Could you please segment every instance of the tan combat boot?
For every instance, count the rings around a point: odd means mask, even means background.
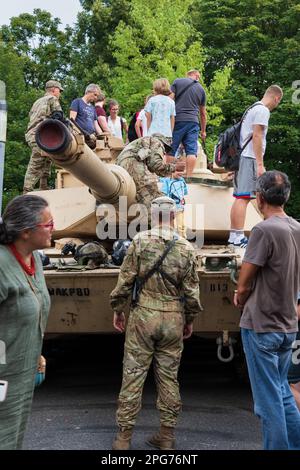
[[[112,450],[129,450],[131,442],[131,440],[133,429],[129,428],[130,429],[120,430],[118,433],[112,445]]]
[[[175,447],[175,443],[174,428],[168,427],[161,425],[160,430],[160,431],[152,436],[147,440],[147,444],[161,450],[173,450]]]

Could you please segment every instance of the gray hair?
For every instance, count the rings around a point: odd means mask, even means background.
[[[7,244],[12,243],[17,240],[21,232],[26,229],[33,229],[41,220],[43,210],[48,206],[48,202],[40,196],[26,194],[24,195],[15,197],[7,206],[3,214],[2,219],[0,217],[0,244]]]
[[[85,94],[87,94],[93,92],[98,92],[100,95],[101,90],[99,86],[97,84],[93,84],[93,83],[87,86],[85,90]]]
[[[291,184],[286,174],[282,172],[275,170],[264,172],[258,179],[256,186],[256,191],[261,194],[266,203],[273,206],[283,206],[288,201],[290,194],[291,188]]]

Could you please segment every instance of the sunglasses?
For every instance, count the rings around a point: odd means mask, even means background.
[[[44,224],[38,224],[35,226],[39,227],[50,228],[52,231],[54,227],[54,222],[55,221],[51,220],[50,221]]]

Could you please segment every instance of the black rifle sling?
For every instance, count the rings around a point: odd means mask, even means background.
[[[178,94],[177,96],[175,92],[175,103],[177,103],[180,97],[192,86],[196,83],[199,83],[195,80],[192,81],[192,82],[188,84],[185,88],[178,93]]]
[[[145,284],[155,272],[159,272],[164,276],[170,281],[170,277],[160,270],[160,268],[163,262],[167,255],[175,244],[178,238],[176,236],[171,240],[167,242],[165,249],[163,253],[158,259],[150,270],[146,273],[144,277],[141,278],[139,277],[136,278],[133,295],[133,302],[137,302],[140,292]],[[173,279],[172,281],[173,285],[175,285]]]

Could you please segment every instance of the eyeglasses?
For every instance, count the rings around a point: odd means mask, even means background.
[[[111,111],[119,111],[119,108],[111,108]]]
[[[36,227],[39,227],[50,228],[52,231],[54,227],[54,222],[55,221],[51,220],[50,221],[44,224],[37,224]]]

